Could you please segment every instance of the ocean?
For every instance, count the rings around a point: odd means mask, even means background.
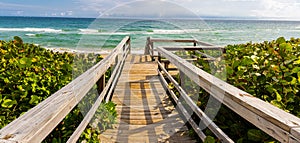
[[[230,44],[236,44],[250,42],[260,42],[273,40],[279,37],[284,37],[289,40],[291,37],[300,38],[300,21],[277,21],[255,20],[223,20],[179,19],[159,19],[155,20],[151,19],[128,19],[80,18],[63,18],[41,17],[0,17],[0,40],[12,40],[14,36],[18,36],[28,43],[33,43],[43,46],[41,47],[56,48],[81,49],[105,50],[114,48],[126,35],[131,36],[132,42],[132,50],[142,50],[144,49],[147,37],[173,39],[188,39],[192,38],[217,45],[224,46]]]

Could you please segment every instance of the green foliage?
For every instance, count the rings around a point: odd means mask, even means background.
[[[209,136],[208,135],[204,141],[204,143],[215,143],[216,141],[214,137]]]
[[[0,129],[15,119],[25,112],[33,107],[71,81],[72,77],[72,68],[71,64],[73,61],[73,55],[65,53],[59,54],[31,44],[23,44],[22,38],[14,37],[13,41],[5,42],[7,41],[0,41],[0,106],[1,104],[0,113]]]
[[[281,37],[276,40],[260,43],[250,43],[234,45],[228,45],[226,48],[226,54],[223,55],[224,60],[212,62],[208,62],[200,58],[195,64],[202,67],[202,69],[206,71],[251,94],[286,111],[300,117],[300,99],[299,95],[300,87],[300,39],[291,38],[288,42],[285,38]],[[215,123],[229,136],[236,142],[244,143],[251,142],[276,142],[276,140],[272,138],[254,126],[226,107],[222,106],[214,120]],[[194,90],[198,88],[192,84],[190,80],[184,80],[185,86],[188,85],[188,89],[189,95],[199,95],[197,104],[201,109],[205,109],[208,100],[209,94],[202,89]],[[204,131],[210,137],[206,139],[211,141],[211,136],[214,136],[210,131]],[[215,57],[218,52],[204,52]],[[196,55],[200,57],[202,55]]]
[[[227,73],[227,82],[232,84],[259,98],[260,98],[278,107],[299,117],[300,117],[300,106],[299,108],[300,100],[299,94],[300,86],[300,45],[300,39],[296,39],[292,38],[290,41],[286,41],[282,36],[275,41],[254,44],[250,43],[237,45],[230,45],[225,48],[227,52],[225,56],[226,60],[226,66],[229,71],[235,71]],[[247,58],[249,61],[245,62]]]
[[[99,142],[100,138],[99,139],[99,134],[106,130],[106,129],[114,127],[113,126],[116,122],[117,113],[115,109],[116,106],[117,105],[112,102],[107,102],[109,103],[101,104],[97,111],[90,124],[91,126],[85,130],[85,132],[81,135],[80,142],[82,141],[91,143],[95,142]]]
[[[70,82],[73,78],[78,76],[102,59],[101,55],[87,54],[78,54],[78,55],[67,53],[55,53],[51,51],[32,44],[24,43],[21,38],[16,36],[13,41],[0,41],[0,123],[0,129],[26,112]],[[95,85],[91,91],[96,91],[96,92],[89,92],[84,100],[68,114],[65,118],[48,136],[43,142],[51,142],[55,143],[60,142],[66,142],[67,140],[83,119],[83,114],[85,109],[89,109],[93,104],[98,95],[96,90],[96,86]],[[90,142],[95,141],[99,141],[98,134],[105,129],[109,128],[114,123],[116,116],[115,105],[111,103],[101,105],[97,112],[96,117],[99,121],[103,122],[102,126],[98,126],[99,130],[89,125],[80,140],[86,140]],[[85,135],[90,133],[93,133],[92,138]],[[105,75],[109,76],[110,71]]]

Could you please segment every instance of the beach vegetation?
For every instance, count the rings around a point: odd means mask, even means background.
[[[226,46],[226,53],[223,54],[223,60],[218,60],[211,63],[200,58],[193,64],[201,66],[203,70],[222,79],[238,88],[279,108],[300,118],[300,68],[300,39],[292,38],[287,41],[284,37],[280,37],[276,40],[259,43],[250,43],[231,45]],[[277,141],[253,125],[225,106],[223,104],[214,120],[214,121],[226,134],[236,142],[277,142]],[[209,93],[199,87],[189,79],[180,79],[184,80],[185,86],[188,87],[188,93],[191,97],[196,96],[198,99],[197,104],[202,110],[206,110],[207,103],[210,97]],[[218,142],[217,139],[207,128],[204,132],[208,135],[206,142]],[[219,52],[215,52],[211,54],[216,54]],[[188,54],[195,54],[191,52]],[[197,120],[195,116],[193,118]],[[215,137],[214,141],[212,137]],[[201,51],[205,53],[206,51]]]
[[[101,55],[89,54],[75,54],[64,52],[65,53],[54,52],[33,44],[26,43],[25,44],[21,38],[16,36],[12,41],[4,41],[0,40],[0,123],[0,129],[19,117],[32,108],[72,81],[72,79],[79,75],[98,62],[102,59]],[[84,109],[93,105],[93,101],[97,98],[97,86],[95,85],[92,90],[88,93],[87,98],[83,99],[48,136],[43,142],[50,142],[54,143],[59,142],[66,142],[83,119],[83,113],[87,113]],[[81,136],[79,141],[94,142],[99,142],[99,134],[106,129],[112,127],[112,125],[116,120],[115,104],[111,102],[100,105],[91,124],[89,125]],[[109,78],[110,70],[106,75],[107,79]]]

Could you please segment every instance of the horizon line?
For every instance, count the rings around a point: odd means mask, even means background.
[[[252,21],[250,20],[257,21],[295,21],[296,22],[300,21],[300,19],[289,19],[264,17],[249,17],[225,16],[208,16],[190,17],[169,17],[171,18],[166,17],[162,18],[158,17],[113,17],[115,16],[109,17],[98,17],[80,16],[28,16],[8,15],[0,15],[0,17],[23,17],[44,18],[71,18],[96,19],[154,19],[152,20],[161,19],[165,19],[184,20],[243,20],[248,21],[246,20]]]

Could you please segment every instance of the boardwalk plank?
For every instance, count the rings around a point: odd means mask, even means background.
[[[125,65],[118,83],[113,93],[112,101],[117,104],[116,109],[118,114],[117,123],[113,129],[109,129],[100,135],[101,142],[175,142],[196,142],[187,135],[187,129],[185,126],[184,122],[180,117],[174,106],[170,100],[158,77],[157,68],[158,67],[157,63],[152,61],[150,56],[138,55],[130,55],[126,60]]]

